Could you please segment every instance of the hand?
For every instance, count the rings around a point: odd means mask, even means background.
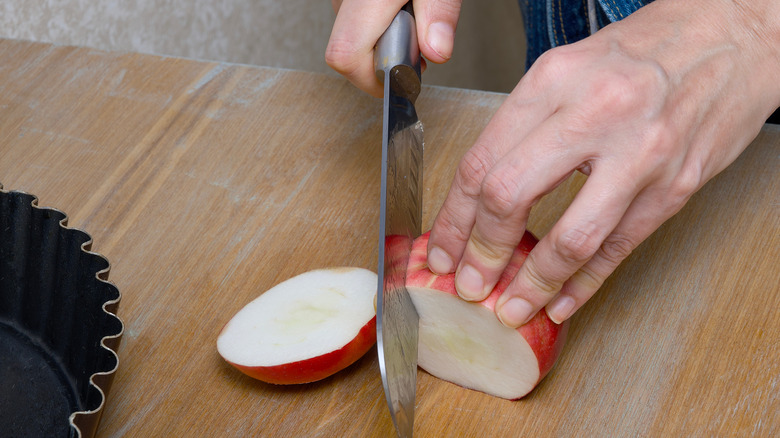
[[[335,70],[347,78],[360,89],[376,97],[382,97],[383,93],[382,86],[376,78],[373,63],[374,46],[400,9],[406,4],[406,0],[332,0],[333,8],[338,12],[326,51],[326,62]],[[419,45],[423,57],[435,63],[444,63],[451,57],[454,44],[454,36],[460,10],[461,0],[415,0],[413,4]]]
[[[590,177],[560,219],[531,252],[520,271],[497,303],[496,314],[507,327],[519,327],[544,306],[552,320],[562,322],[583,306],[624,258],[667,219],[676,213],[702,185],[734,160],[757,134],[767,116],[780,105],[780,2],[769,0],[742,5],[729,0],[694,0],[685,2],[657,0],[622,21],[609,26],[583,41],[551,50],[542,56],[521,80],[461,162],[446,199],[434,223],[428,249],[430,269],[441,274],[456,271],[456,289],[465,300],[483,300],[496,284],[525,228],[531,206],[578,169]]]

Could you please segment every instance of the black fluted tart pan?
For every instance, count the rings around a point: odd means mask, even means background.
[[[119,289],[108,281],[109,263],[103,256],[90,251],[92,239],[86,232],[67,227],[67,215],[57,210],[39,207],[37,197],[21,192],[5,191],[0,183],[0,435],[15,437],[91,437],[95,434],[119,360],[116,352],[123,332],[123,324],[116,314],[120,299]]]

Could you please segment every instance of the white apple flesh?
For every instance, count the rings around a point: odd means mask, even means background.
[[[494,313],[496,301],[519,270],[528,253],[538,241],[527,231],[499,282],[487,299],[480,302],[467,302],[458,297],[454,284],[454,274],[438,276],[430,271],[427,264],[428,232],[415,240],[409,262],[406,285],[420,318],[418,365],[432,375],[459,385],[505,399],[518,399],[529,393],[552,368],[564,345],[568,323],[555,324],[542,309],[529,322],[517,329],[508,328],[501,324]]]
[[[377,285],[377,274],[363,268],[331,268],[311,271],[296,276],[276,285],[245,306],[226,325],[217,338],[218,353],[228,362],[242,372],[261,381],[277,384],[292,384],[307,383],[323,379],[349,366],[366,353],[376,343],[376,314],[374,303]]]

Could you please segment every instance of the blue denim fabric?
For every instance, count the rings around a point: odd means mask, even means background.
[[[527,59],[526,63],[528,68],[544,51],[557,46],[575,42],[588,36],[590,32],[587,0],[518,0],[523,15],[528,44]],[[601,28],[610,22],[619,21],[653,0],[596,0],[596,21]]]

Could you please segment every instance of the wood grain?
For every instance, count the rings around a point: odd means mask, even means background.
[[[0,180],[6,189],[37,194],[41,203],[67,212],[70,225],[86,230],[95,238],[93,248],[112,262],[111,278],[123,294],[119,313],[126,325],[118,371],[98,433],[100,437],[203,436],[360,437],[393,435],[374,351],[344,371],[319,383],[288,387],[268,385],[248,379],[220,360],[214,343],[219,330],[239,308],[276,283],[304,271],[325,266],[351,265],[375,269],[378,234],[380,101],[362,95],[341,78],[310,73],[0,40]],[[740,159],[693,197],[687,206],[639,247],[573,319],[568,343],[556,368],[528,397],[514,403],[466,390],[419,372],[415,431],[418,436],[780,436],[780,220],[780,129],[767,126]],[[429,87],[421,95],[418,109],[426,128],[424,224],[430,226],[459,160],[506,96],[499,94]],[[585,180],[577,175],[539,203],[528,227],[538,235],[545,234]]]

